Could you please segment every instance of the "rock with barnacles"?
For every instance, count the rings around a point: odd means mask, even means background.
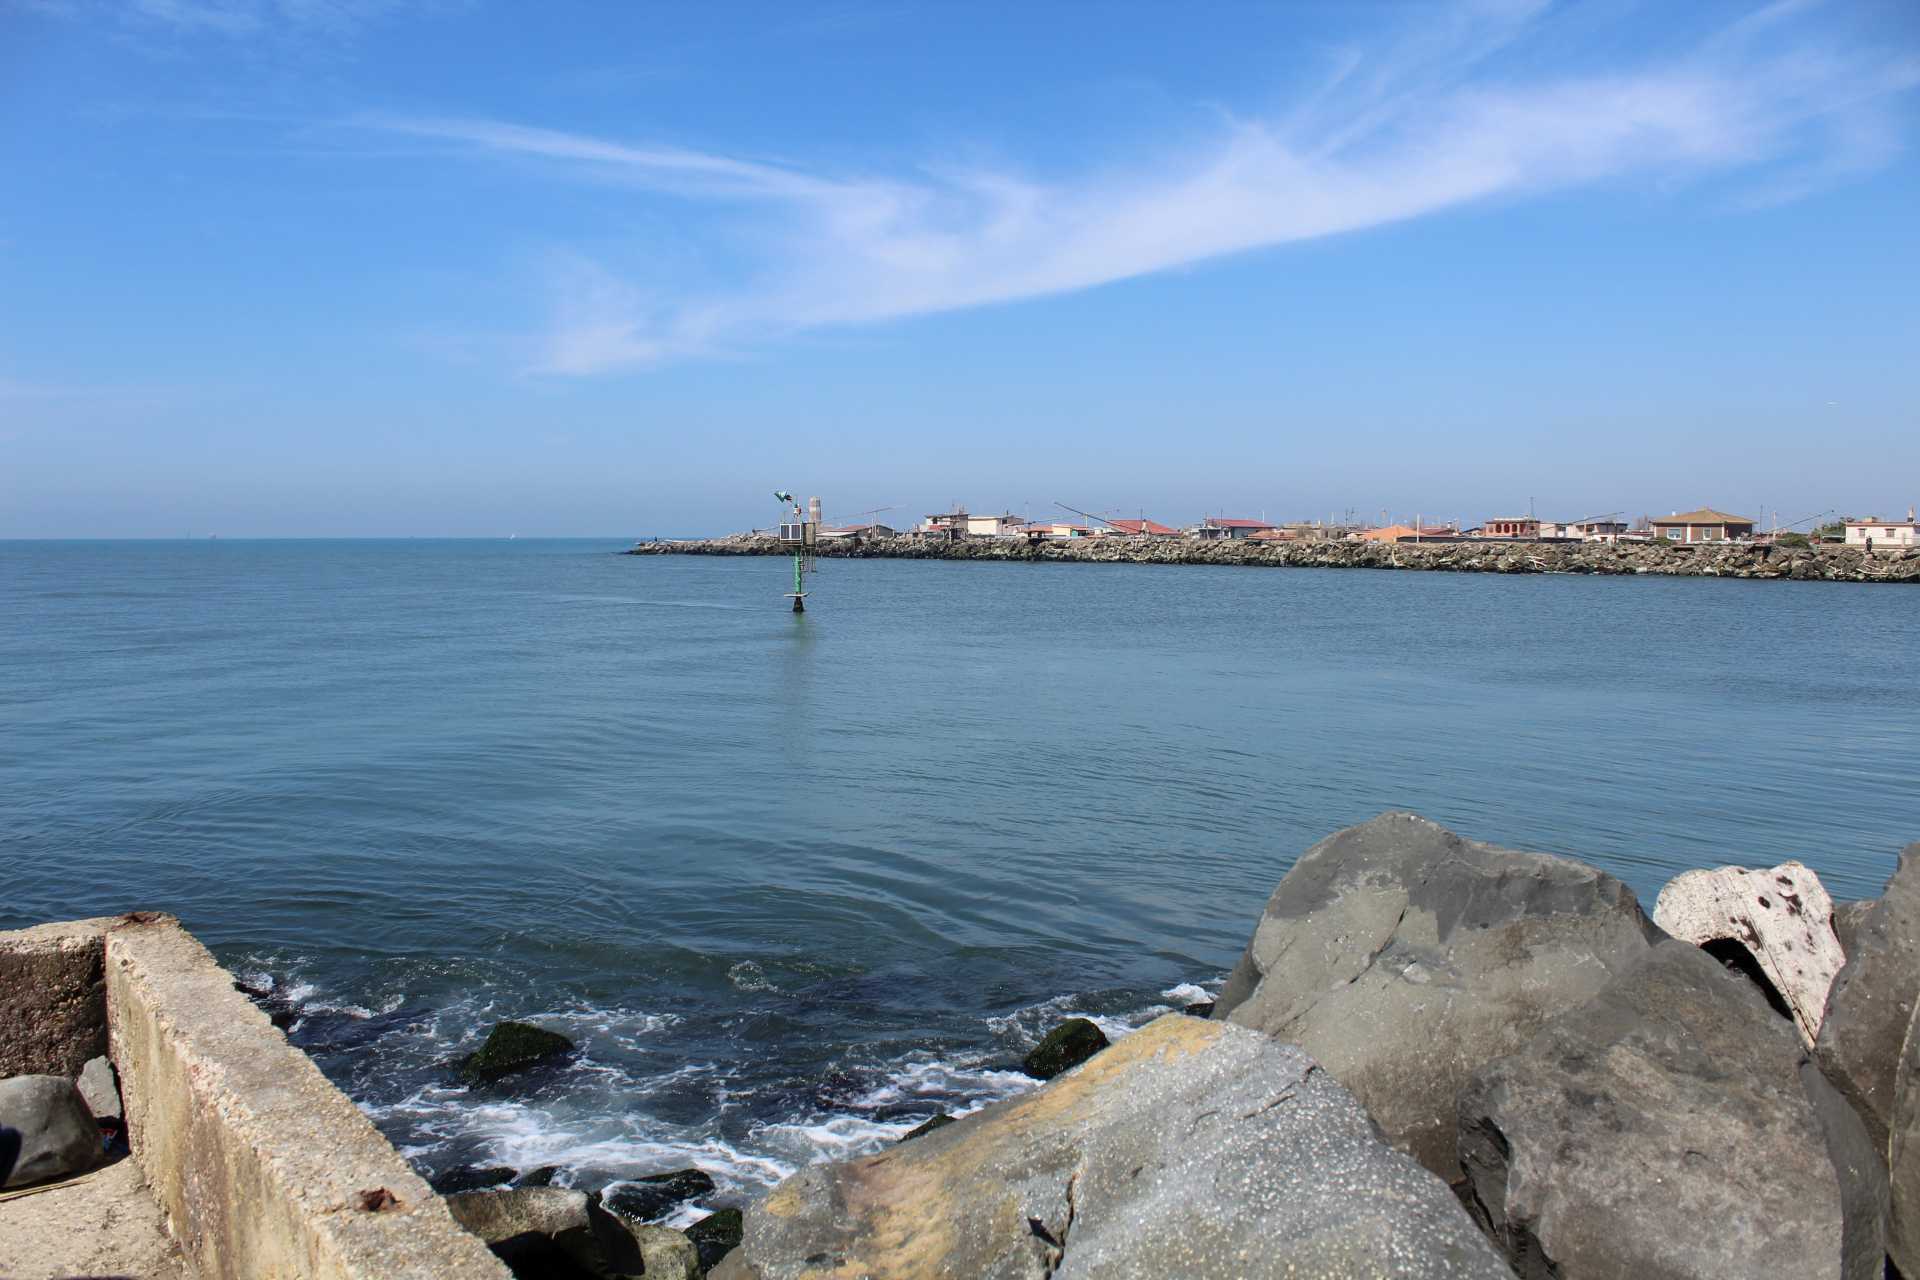
[[[1744,948],[1788,1007],[1805,1042],[1810,1048],[1818,1037],[1829,990],[1846,959],[1832,926],[1833,901],[1815,874],[1796,860],[1761,870],[1733,866],[1686,872],[1666,884],[1653,911],[1655,923],[1674,938],[1711,949],[1729,944]]]
[[[1804,1053],[1793,1025],[1752,981],[1693,945],[1665,939],[1591,1002],[1550,1022],[1520,1051],[1478,1071],[1459,1098],[1460,1145],[1475,1214],[1508,1254],[1523,1280],[1635,1277],[1639,1280],[1720,1280],[1725,1277],[1878,1278],[1884,1255],[1877,1167],[1836,1168],[1841,1152],[1802,1072]],[[1842,1120],[1854,1119],[1844,1105],[1832,1100]],[[1856,1125],[1859,1151],[1872,1155]]]
[[[1033,1278],[1116,1276],[1213,1277],[1481,1277],[1511,1280],[1510,1272],[1440,1179],[1385,1144],[1355,1099],[1299,1049],[1241,1027],[1169,1013],[1029,1095],[989,1107],[875,1156],[802,1170],[747,1214],[743,1242],[710,1273],[725,1280],[791,1280],[821,1276]]]

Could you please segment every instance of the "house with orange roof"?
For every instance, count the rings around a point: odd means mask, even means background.
[[[1432,526],[1416,527],[1403,524],[1397,524],[1385,527],[1365,530],[1358,535],[1360,540],[1371,542],[1397,542],[1401,540],[1425,537],[1440,538],[1453,538],[1458,536],[1458,530],[1451,526]]]

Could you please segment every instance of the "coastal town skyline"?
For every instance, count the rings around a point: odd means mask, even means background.
[[[930,510],[958,495],[1154,508],[1168,515],[1423,511],[1468,521],[1537,508],[1566,519],[1611,509],[1899,513],[1920,478],[1915,133],[1920,14],[1908,0],[1712,0],[1684,6],[1469,0],[1426,6],[1254,5],[1202,22],[1165,7],[576,8],[540,15],[515,5],[39,0],[0,4],[0,47],[11,50],[0,132],[0,537],[628,535],[730,529],[757,521],[763,480]]]

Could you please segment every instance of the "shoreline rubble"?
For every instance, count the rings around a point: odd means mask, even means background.
[[[287,1266],[285,1277],[552,1275],[788,1280],[829,1275],[1087,1277],[1120,1274],[1335,1279],[1356,1274],[1580,1280],[1629,1274],[1660,1280],[1779,1275],[1865,1280],[1920,1270],[1920,942],[1920,844],[1908,847],[1879,899],[1835,905],[1803,864],[1686,872],[1670,882],[1651,918],[1625,883],[1580,861],[1466,840],[1415,814],[1394,811],[1325,838],[1294,860],[1260,914],[1243,956],[1211,1007],[1195,1004],[1107,1040],[1093,1023],[1069,1017],[1051,1030],[1033,1090],[921,1128],[874,1154],[808,1165],[744,1209],[726,1205],[680,1227],[716,1187],[697,1167],[646,1175],[594,1190],[555,1184],[556,1170],[470,1169],[430,1190],[360,1118],[369,1161],[355,1209],[371,1223],[467,1248],[460,1264]],[[168,917],[138,915],[0,935],[0,973],[45,967],[49,938],[82,931],[102,948],[70,975],[83,989],[149,950],[177,952],[206,1001],[238,1001],[232,980]],[[111,1064],[83,1056],[100,1046],[93,1017],[9,1066],[69,1090],[74,1077],[125,1071],[135,1150],[160,1196],[171,1179],[154,1152],[152,1096],[168,1071],[147,1062],[125,1009],[88,997],[110,1030]],[[172,1209],[163,1235],[190,1277],[219,1256],[220,1205],[204,1199],[191,1219]],[[263,1011],[240,1003],[221,1015],[247,1027],[240,1059],[296,1053]],[[227,1046],[208,1033],[207,1078],[227,1079]],[[306,1105],[314,1115],[351,1105],[325,1085]]]
[[[1831,545],[1799,547],[1741,542],[1690,545],[1659,542],[1586,543],[1485,540],[1465,542],[1385,543],[1329,540],[1270,543],[1179,538],[1108,537],[1034,542],[1018,538],[945,539],[895,535],[820,543],[812,552],[821,559],[900,559],[1034,563],[1113,563],[1586,575],[1708,577],[1761,580],[1920,583],[1920,550],[1867,552],[1859,548]],[[789,556],[794,549],[773,535],[751,534],[717,538],[642,542],[619,554],[634,555]]]

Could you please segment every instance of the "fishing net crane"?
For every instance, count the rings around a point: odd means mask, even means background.
[[[789,595],[794,613],[803,613],[805,609],[805,575],[815,570],[814,550],[817,544],[821,520],[821,502],[818,496],[811,497],[804,508],[791,493],[776,490],[774,495],[779,502],[790,505],[790,510],[779,526],[780,541],[793,548],[794,570],[794,589]]]

